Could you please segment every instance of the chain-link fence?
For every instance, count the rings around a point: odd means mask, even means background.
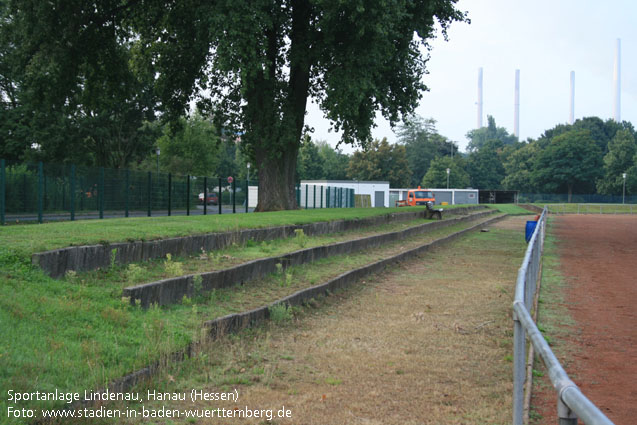
[[[611,195],[589,194],[572,194],[570,200],[568,194],[527,193],[520,193],[518,196],[518,203],[586,203],[631,204],[637,204],[637,195]]]
[[[248,188],[258,186],[258,181],[238,181],[228,178],[197,176],[185,176],[125,169],[114,169],[78,166],[70,164],[25,163],[0,160],[0,223],[36,220],[41,223],[45,218],[49,220],[164,215],[185,215],[234,213],[252,211],[254,207],[249,207],[247,200]],[[249,202],[256,204],[256,198]]]

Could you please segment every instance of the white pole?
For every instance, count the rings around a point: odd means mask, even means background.
[[[569,124],[573,125],[574,121],[574,110],[575,88],[575,72],[571,70],[570,77],[570,103]]]
[[[519,107],[520,97],[519,99],[520,93],[520,70],[516,68],[515,75],[515,85],[514,108],[514,135],[519,138]]]
[[[617,123],[621,121],[621,39],[618,38],[616,41],[616,47],[614,69],[614,119]]]
[[[477,129],[482,128],[483,124],[482,118],[483,116],[483,69],[481,66],[478,71],[478,88],[477,111]]]

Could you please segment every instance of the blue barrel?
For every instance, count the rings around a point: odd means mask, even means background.
[[[528,221],[527,220],[526,225],[525,239],[527,243],[529,242],[535,230],[537,225],[537,221]]]

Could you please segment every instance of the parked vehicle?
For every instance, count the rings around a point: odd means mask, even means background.
[[[407,199],[396,201],[396,207],[406,206],[427,205],[429,202],[432,206],[436,203],[434,193],[426,189],[423,189],[419,186],[417,189],[409,190],[407,195]]]
[[[219,200],[217,194],[213,192],[209,192],[211,193],[207,193],[206,204],[211,205],[218,205]],[[199,204],[203,205],[204,201],[204,193],[202,192],[203,193],[199,193],[198,198]]]

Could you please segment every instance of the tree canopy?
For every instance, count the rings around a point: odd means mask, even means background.
[[[156,111],[162,110],[162,117],[178,123],[193,100],[197,100],[202,111],[213,116],[217,129],[241,133],[243,154],[258,168],[260,186],[258,211],[295,208],[294,184],[298,154],[304,129],[307,98],[313,97],[346,143],[368,144],[377,111],[394,123],[414,109],[425,87],[421,80],[426,71],[428,44],[440,27],[444,37],[451,22],[467,20],[455,7],[456,0],[382,2],[318,0],[274,0],[205,2],[200,0],[145,2],[134,0],[61,1],[9,0],[2,3],[2,17],[0,81],[4,108],[12,110],[14,133],[26,133],[20,142],[7,147],[12,154],[28,148],[33,140],[41,141],[41,151],[52,159],[73,143],[76,152],[90,152],[94,164],[122,166],[153,148],[136,130],[157,117]]]
[[[403,188],[408,187],[411,173],[407,159],[405,146],[401,145],[388,143],[387,138],[380,141],[375,139],[366,150],[355,152],[350,161],[347,173],[348,177],[355,180],[376,181],[389,181],[391,187]]]

